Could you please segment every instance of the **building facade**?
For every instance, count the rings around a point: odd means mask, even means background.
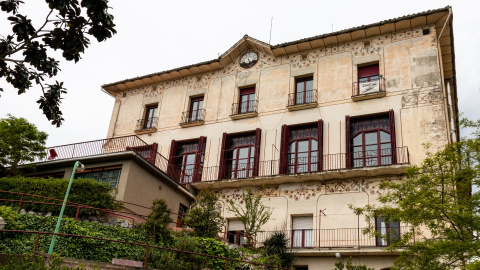
[[[262,202],[274,211],[256,239],[260,242],[274,230],[286,230],[291,238],[291,246],[297,254],[296,269],[332,269],[336,253],[354,257],[354,262],[365,264],[376,269],[389,269],[396,255],[385,251],[387,245],[409,229],[408,224],[388,223],[379,216],[376,221],[377,230],[382,237],[370,237],[361,233],[361,229],[367,226],[362,216],[355,215],[348,205],[361,206],[374,203],[384,191],[377,188],[382,181],[401,181],[406,178],[405,170],[413,164],[419,164],[425,156],[424,143],[435,150],[458,140],[457,104],[451,7],[447,7],[273,46],[248,36],[241,39],[217,59],[197,64],[104,85],[103,90],[116,98],[107,138],[136,134],[168,159],[167,174],[188,189],[196,191],[209,187],[217,190],[224,206],[223,214],[227,218],[226,231],[234,233],[243,229],[241,223],[225,207],[229,200],[242,205],[242,193],[249,189],[262,196]],[[240,242],[241,238],[231,237],[230,242]]]

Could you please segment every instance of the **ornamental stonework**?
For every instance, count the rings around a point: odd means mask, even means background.
[[[317,184],[313,185],[309,185],[301,184],[301,185],[294,189],[288,189],[283,190],[283,194],[288,198],[297,201],[303,198],[304,200],[308,200],[312,198],[316,197],[321,194],[322,190],[322,186]]]
[[[422,106],[437,105],[442,103],[443,95],[442,91],[441,91],[440,87],[433,87],[435,88],[424,89],[420,90],[420,89],[407,90],[402,92],[402,108],[410,108]]]

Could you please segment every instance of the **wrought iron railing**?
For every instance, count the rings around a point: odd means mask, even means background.
[[[397,147],[394,151],[390,151],[390,156],[380,156],[380,160],[385,162],[374,162],[372,151],[357,152],[351,153],[348,160],[345,153],[323,155],[322,160],[317,157],[301,158],[287,160],[287,164],[282,165],[286,167],[282,168],[279,160],[260,161],[258,165],[258,173],[254,170],[253,165],[247,166],[247,164],[238,164],[235,166],[227,165],[222,169],[223,175],[219,175],[220,166],[203,167],[201,175],[201,181],[211,181],[231,179],[239,179],[257,177],[271,176],[285,174],[313,173],[317,172],[368,167],[374,167],[387,166],[397,164],[410,164],[408,148],[405,146],[403,147]],[[366,162],[353,162],[354,158],[361,155],[365,158]],[[381,151],[387,151],[386,148]]]
[[[182,113],[181,123],[179,124],[185,124],[197,122],[205,121],[205,109],[200,109],[202,110],[190,111],[186,111]]]
[[[34,161],[34,163],[55,160],[59,160],[93,156],[98,155],[115,153],[129,151],[133,151],[135,152],[153,164],[161,170],[166,172],[168,167],[168,160],[159,153],[157,151],[156,147],[147,143],[135,135],[127,136],[83,142],[72,144],[49,147],[46,150],[46,154],[44,158],[37,157]]]
[[[378,79],[373,79],[369,81],[361,82],[354,82],[352,88],[352,97],[365,95],[382,92],[385,92],[386,90],[384,77],[381,75],[379,75]]]
[[[314,90],[303,91],[305,92],[300,92],[290,93],[288,97],[288,107],[292,106],[303,105],[313,103],[318,103],[318,93],[316,89],[312,89]]]
[[[231,115],[236,115],[248,113],[258,112],[257,107],[257,100],[253,100],[255,101],[250,101],[237,103],[233,103],[232,106]]]
[[[290,240],[289,243],[289,248],[350,248],[373,247],[383,247],[388,246],[401,239],[403,235],[413,233],[413,227],[407,226],[399,226],[379,229],[374,235],[362,233],[365,228],[346,228],[324,229],[285,230],[284,232]],[[258,233],[255,237],[255,242],[258,247],[262,246],[265,240],[269,238],[274,233],[279,231],[264,231]],[[417,237],[413,237],[412,242],[420,240]]]
[[[137,120],[136,130],[134,131],[140,131],[145,130],[152,129],[157,127],[157,122],[158,118],[157,117],[153,117],[151,118],[145,119],[141,119]]]

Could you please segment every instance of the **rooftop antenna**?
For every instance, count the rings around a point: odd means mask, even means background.
[[[271,36],[273,24],[273,17],[271,17],[271,26],[270,31],[269,44],[271,44]]]

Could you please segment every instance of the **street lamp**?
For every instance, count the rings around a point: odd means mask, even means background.
[[[83,164],[82,164],[78,161],[76,161],[74,165],[70,180],[67,189],[60,213],[58,219],[54,233],[58,233],[61,222],[66,204],[67,200],[73,180],[75,172],[78,170],[79,172],[83,172],[85,168]],[[53,252],[54,244],[55,246],[56,235],[54,234],[52,238],[52,239],[48,253],[50,256]]]

